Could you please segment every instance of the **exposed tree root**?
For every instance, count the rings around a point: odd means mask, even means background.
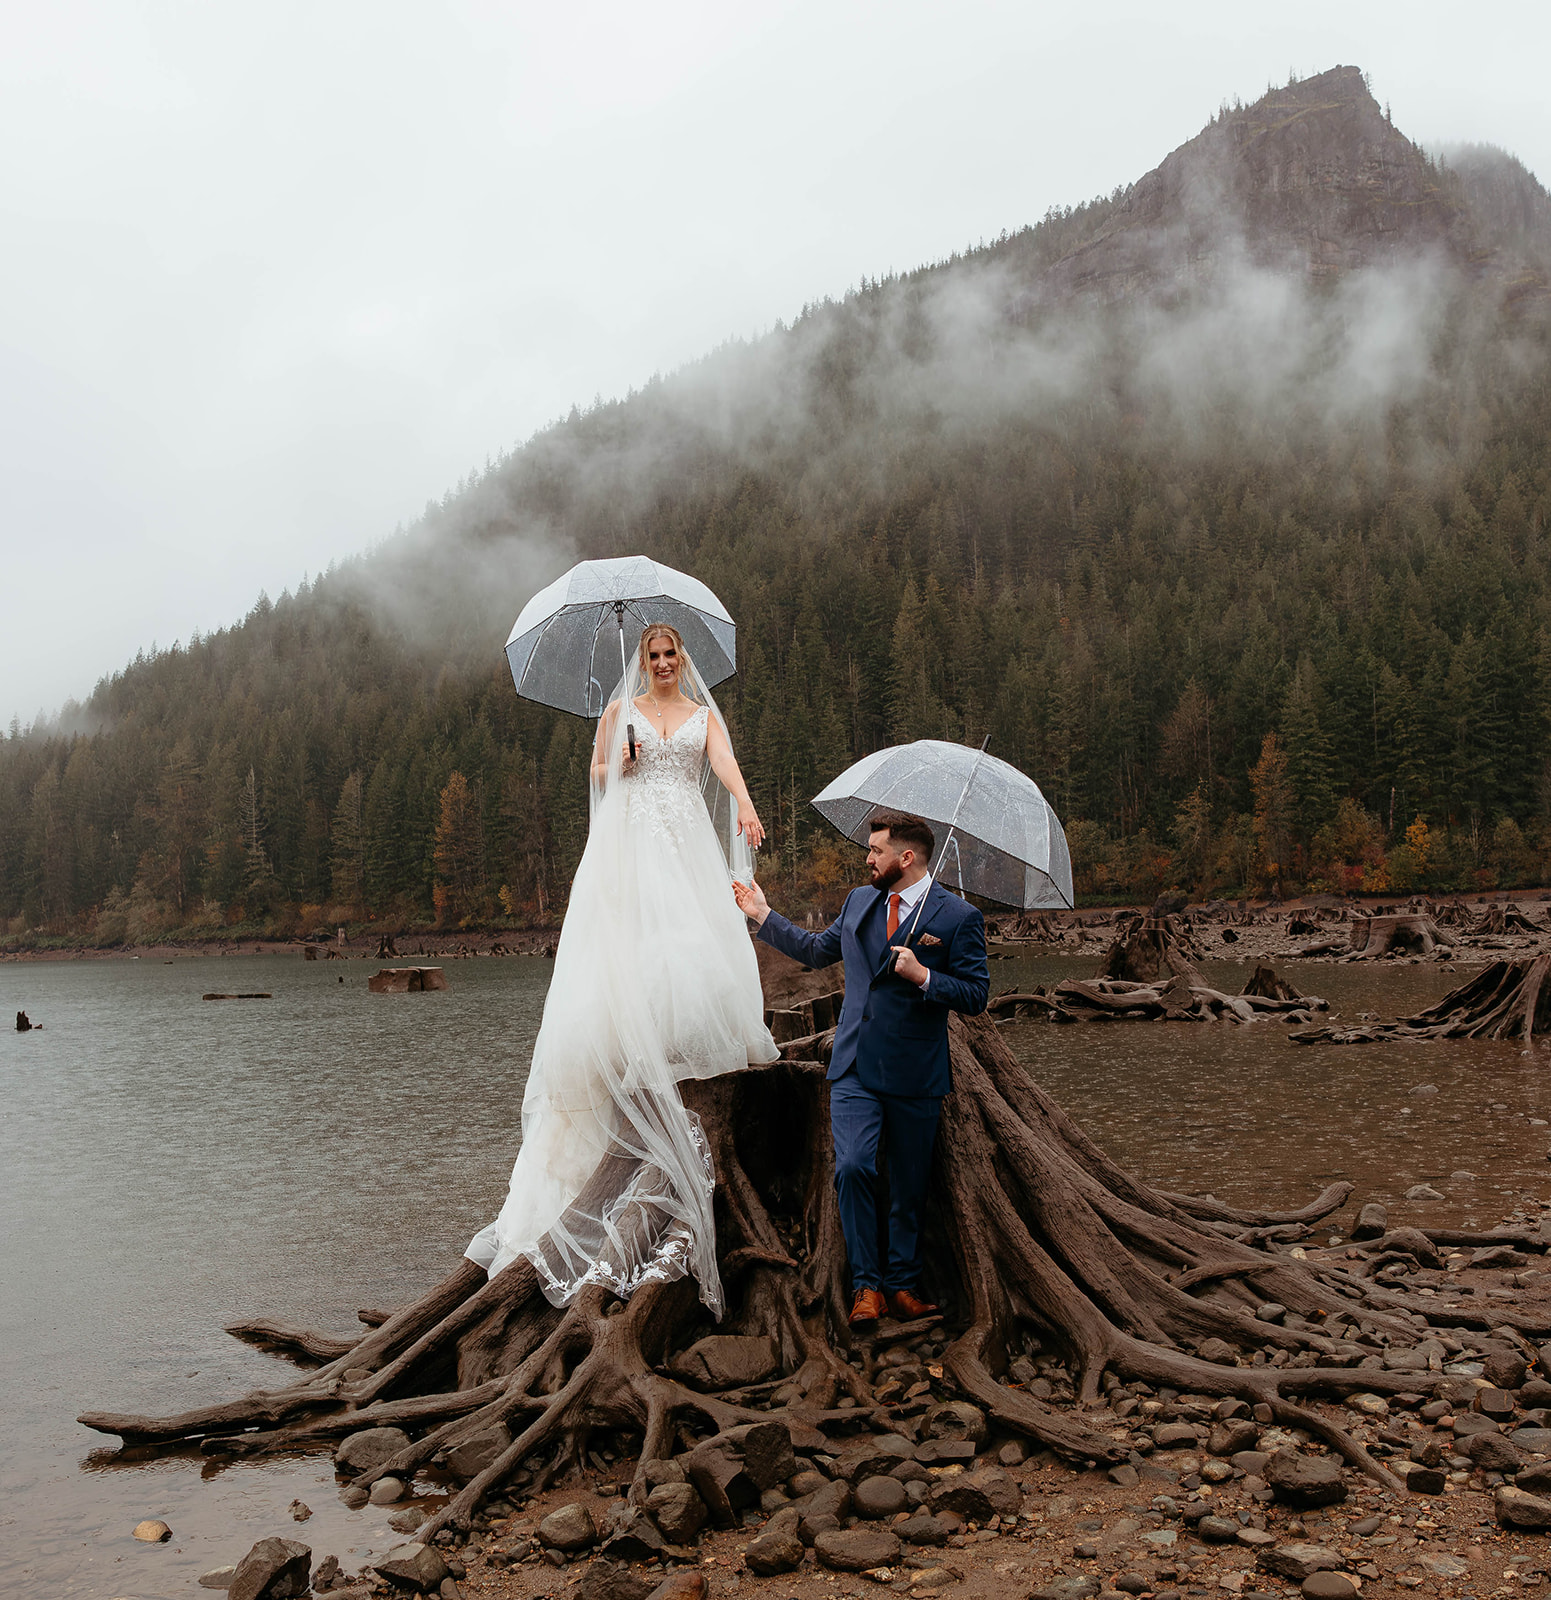
[[[1551,985],[1546,981],[1551,969],[1551,956],[1543,955],[1525,961],[1495,961],[1421,1013],[1393,1022],[1307,1028],[1288,1036],[1299,1044],[1352,1044],[1411,1039],[1472,1038],[1532,1042],[1536,1035],[1551,1032]]]
[[[627,1303],[590,1288],[562,1312],[546,1303],[525,1261],[490,1279],[466,1261],[421,1299],[353,1341],[309,1335],[271,1323],[243,1323],[241,1333],[327,1363],[290,1386],[167,1418],[87,1413],[81,1422],[136,1444],[201,1437],[205,1453],[239,1455],[323,1445],[373,1425],[404,1428],[410,1445],[363,1476],[411,1475],[474,1440],[487,1443],[483,1466],[419,1532],[467,1529],[481,1502],[506,1484],[528,1489],[562,1476],[599,1446],[636,1458],[628,1498],[645,1502],[651,1465],[708,1436],[779,1419],[799,1452],[834,1452],[858,1426],[913,1434],[933,1399],[959,1396],[1071,1462],[1117,1463],[1131,1448],[1084,1417],[1115,1379],[1269,1407],[1276,1422],[1305,1429],[1388,1489],[1403,1485],[1346,1430],[1299,1402],[1315,1396],[1430,1394],[1451,1383],[1433,1357],[1399,1371],[1357,1362],[1415,1345],[1438,1329],[1482,1327],[1484,1317],[1372,1279],[1436,1265],[1435,1243],[1469,1239],[1543,1249],[1539,1235],[1393,1232],[1361,1253],[1305,1251],[1296,1241],[1348,1199],[1349,1185],[1334,1184],[1301,1210],[1265,1213],[1156,1189],[1119,1167],[1027,1075],[987,1017],[952,1023],[953,1093],[945,1103],[930,1202],[926,1287],[945,1307],[931,1393],[908,1398],[872,1381],[877,1350],[939,1331],[937,1323],[881,1327],[863,1340],[848,1327],[845,1257],[835,1195],[823,1065],[831,1035],[793,1040],[779,1064],[684,1086],[685,1101],[699,1114],[716,1164],[719,1256],[729,1310],[722,1325],[711,1324],[690,1281],[647,1285]],[[714,1393],[694,1386],[676,1355],[711,1335],[769,1340],[768,1371],[746,1371]],[[1071,1378],[1073,1405],[1046,1404],[1014,1377],[1015,1359],[1035,1351]],[[1492,1306],[1493,1327],[1512,1326],[1513,1311]],[[1276,1321],[1255,1314],[1276,1301]]]

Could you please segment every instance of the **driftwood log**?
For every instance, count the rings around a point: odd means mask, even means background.
[[[1127,920],[1108,950],[1100,974],[1091,980],[1067,979],[1050,986],[1002,993],[991,1000],[987,1011],[997,1019],[1043,1017],[1058,1023],[1109,1020],[1252,1022],[1267,1015],[1283,1015],[1295,1021],[1309,1022],[1311,1012],[1329,1009],[1324,999],[1304,996],[1269,968],[1258,966],[1237,997],[1213,987],[1190,959],[1197,951],[1181,918],[1170,915]],[[1150,980],[1123,974],[1152,973]]]
[[[1046,988],[1003,993],[991,999],[988,1012],[998,1019],[1043,1016],[1060,1023],[1107,1020],[1252,1022],[1265,1016],[1280,1015],[1296,1021],[1308,1021],[1310,1012],[1327,1009],[1324,999],[1300,995],[1268,968],[1257,968],[1258,987],[1253,979],[1237,997],[1212,988],[1201,975],[1172,977],[1167,983],[1150,985],[1115,979],[1065,980]]]
[[[1421,1013],[1392,1022],[1363,1023],[1305,1029],[1289,1035],[1292,1042],[1303,1044],[1353,1044],[1425,1039],[1464,1038],[1530,1041],[1551,1031],[1551,982],[1547,981],[1551,955],[1524,960],[1494,962]]]
[[[859,1428],[914,1437],[929,1404],[951,1398],[974,1402],[997,1424],[1078,1463],[1118,1463],[1130,1447],[1084,1421],[1109,1375],[1264,1406],[1279,1424],[1301,1427],[1391,1490],[1403,1481],[1346,1431],[1303,1403],[1313,1395],[1440,1393],[1453,1383],[1423,1351],[1413,1363],[1392,1359],[1442,1327],[1492,1328],[1473,1340],[1513,1361],[1536,1356],[1521,1336],[1551,1332],[1501,1307],[1451,1309],[1394,1284],[1395,1263],[1427,1245],[1386,1238],[1364,1248],[1388,1250],[1383,1284],[1364,1278],[1346,1251],[1303,1250],[1313,1224],[1345,1205],[1351,1185],[1336,1182],[1302,1209],[1272,1213],[1160,1190],[1118,1166],[1027,1074],[987,1016],[950,1024],[954,1090],[945,1102],[930,1194],[925,1290],[943,1304],[943,1319],[852,1332],[823,1075],[832,1033],[795,1041],[778,1064],[683,1086],[715,1156],[718,1251],[729,1311],[719,1328],[708,1320],[690,1280],[645,1285],[627,1304],[591,1288],[562,1311],[546,1302],[525,1260],[491,1278],[462,1259],[428,1294],[392,1314],[362,1312],[374,1326],[341,1349],[338,1340],[267,1321],[239,1325],[236,1334],[325,1361],[292,1383],[169,1417],[86,1413],[83,1424],[139,1447],[197,1439],[211,1457],[335,1446],[343,1437],[374,1426],[402,1428],[410,1442],[357,1480],[366,1484],[474,1452],[479,1463],[464,1486],[417,1534],[455,1544],[495,1491],[532,1492],[576,1470],[599,1448],[635,1462],[616,1552],[640,1548],[655,1463],[775,1421],[798,1452],[837,1452]],[[767,983],[767,1000],[787,1012],[830,988],[833,977],[789,967]],[[1020,1361],[1038,1350],[1070,1384],[1071,1404],[1046,1403],[1015,1381]],[[934,1359],[921,1381],[901,1393],[880,1353],[931,1334]],[[718,1339],[766,1351],[762,1375],[717,1373]],[[1539,1252],[1545,1241],[1526,1230],[1511,1242]],[[1356,1363],[1385,1350],[1385,1367]]]

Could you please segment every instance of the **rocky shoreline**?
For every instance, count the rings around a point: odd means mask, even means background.
[[[987,1423],[984,1411],[958,1397],[934,1360],[942,1330],[875,1342],[860,1358],[881,1402],[921,1387],[913,1413],[880,1433],[860,1410],[857,1431],[817,1447],[776,1422],[696,1444],[660,1467],[644,1509],[624,1498],[630,1464],[595,1455],[567,1485],[529,1494],[518,1487],[482,1508],[468,1534],[443,1532],[430,1547],[409,1543],[354,1575],[325,1555],[305,1588],[230,1586],[233,1600],[319,1593],[341,1600],[417,1592],[507,1600],[688,1600],[737,1594],[803,1600],[811,1596],[958,1595],[1000,1600],[1195,1600],[1263,1595],[1348,1600],[1357,1594],[1533,1594],[1551,1573],[1551,1353],[1498,1324],[1501,1315],[1551,1332],[1551,1277],[1536,1264],[1551,1233],[1551,1202],[1527,1202],[1500,1227],[1526,1245],[1452,1250],[1389,1235],[1389,1270],[1403,1261],[1409,1288],[1437,1297],[1440,1310],[1478,1306],[1480,1335],[1455,1328],[1392,1351],[1378,1332],[1349,1329],[1354,1367],[1425,1372],[1433,1395],[1353,1393],[1341,1404],[1316,1404],[1407,1484],[1401,1492],[1377,1484],[1304,1429],[1278,1426],[1270,1407],[1118,1382],[1081,1419],[1118,1442],[1127,1459],[1109,1468],[1069,1463]],[[1058,1358],[1018,1358],[1004,1380],[1058,1407],[1075,1408],[1069,1371]],[[335,1461],[347,1504],[369,1500],[349,1478],[399,1441],[360,1433],[341,1442]],[[447,1495],[380,1478],[369,1499],[404,1504],[395,1519],[410,1533]],[[1371,1266],[1373,1248],[1341,1239],[1309,1254]],[[1241,1363],[1286,1362],[1286,1350],[1270,1344]],[[259,1546],[250,1579],[268,1563],[279,1582],[283,1564]],[[456,1478],[480,1469],[474,1456],[441,1467]],[[1258,1315],[1279,1324],[1290,1314],[1267,1304]],[[291,1541],[291,1583],[299,1580],[298,1541]]]
[[[1030,954],[1102,957],[1125,927],[1139,917],[1168,917],[1193,939],[1203,958],[1251,963],[1294,960],[1332,963],[1381,959],[1438,962],[1520,958],[1551,951],[1551,893],[1535,890],[1512,895],[1434,901],[1422,896],[1361,903],[1320,896],[1288,903],[1215,902],[1189,907],[1178,897],[1165,897],[1147,911],[1133,907],[1102,911],[1040,912],[990,918],[987,930],[992,960]],[[1380,951],[1369,946],[1368,928],[1383,918],[1432,925],[1425,937],[1413,939],[1403,932],[1400,941]]]

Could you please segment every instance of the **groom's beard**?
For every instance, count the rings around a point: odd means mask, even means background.
[[[897,861],[889,867],[881,871],[873,870],[871,878],[872,886],[881,891],[887,891],[903,877],[903,866]]]

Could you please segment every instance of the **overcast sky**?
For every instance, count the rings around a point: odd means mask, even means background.
[[[1402,130],[1423,142],[1493,141],[1551,178],[1545,63],[1551,53],[1551,8],[1538,4],[1435,5],[1376,0],[1090,5],[745,0],[742,4],[270,0],[257,5],[56,0],[0,13],[0,549],[0,720],[52,712],[136,654],[240,619],[262,588],[274,595],[384,536],[472,468],[597,393],[609,397],[876,274],[917,265],[1137,178],[1204,125],[1222,101],[1344,62],[1363,66]]]

